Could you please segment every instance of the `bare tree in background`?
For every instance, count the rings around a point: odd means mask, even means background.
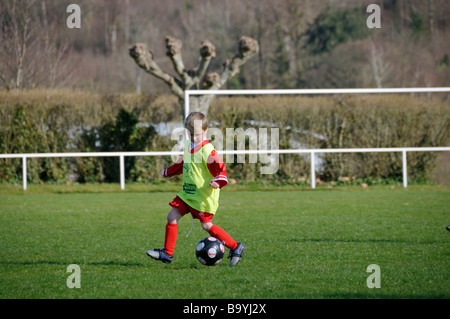
[[[41,70],[41,78],[44,77],[47,83],[47,86],[52,88],[61,86],[72,79],[72,76],[68,66],[69,59],[63,60],[64,56],[68,53],[70,46],[68,39],[60,36],[61,40],[59,41],[52,39],[58,32],[60,28],[56,25],[51,25],[50,26],[47,11],[46,1],[41,1],[42,23],[43,26],[42,31],[43,42],[43,46],[40,51],[43,51],[44,55],[43,62],[45,69]]]
[[[129,50],[130,56],[134,59],[138,66],[150,74],[165,82],[170,88],[172,93],[178,97],[181,108],[181,112],[184,118],[184,90],[194,90],[203,89],[218,90],[230,79],[239,73],[241,67],[254,55],[258,52],[259,48],[258,42],[250,37],[244,36],[240,39],[238,48],[239,52],[235,55],[231,61],[227,60],[223,65],[223,69],[220,74],[216,72],[206,72],[211,61],[216,55],[216,50],[213,44],[207,40],[202,41],[200,45],[198,65],[194,69],[190,70],[186,69],[181,55],[182,41],[173,37],[167,36],[165,40],[166,46],[166,54],[171,60],[179,79],[160,69],[154,59],[152,52],[147,50],[146,45],[142,43],[138,43],[132,46]],[[190,111],[198,111],[206,114],[215,95],[203,95],[190,98]]]
[[[20,88],[23,86],[23,82],[25,63],[25,58],[28,53],[31,38],[33,30],[31,26],[32,18],[31,8],[34,4],[34,1],[2,1],[2,5],[8,12],[9,20],[2,25],[2,29],[0,33],[0,37],[3,49],[0,52],[0,77],[5,83],[7,87]]]
[[[0,0],[0,79],[6,88],[17,89],[40,87],[62,87],[73,78],[69,68],[70,59],[66,57],[69,53],[70,46],[69,41],[64,35],[65,28],[61,28],[58,22],[58,12],[55,8],[55,3],[51,1],[48,9],[46,1],[21,0]]]
[[[374,42],[370,42],[370,60],[372,67],[373,74],[377,88],[383,88],[383,84],[391,69],[391,64],[385,59],[383,49],[376,46]]]

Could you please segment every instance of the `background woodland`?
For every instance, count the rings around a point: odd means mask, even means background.
[[[74,88],[105,93],[136,92],[138,85],[141,93],[170,93],[169,89],[159,80],[146,74],[140,75],[137,67],[128,54],[129,47],[137,42],[145,43],[162,69],[170,73],[174,69],[166,55],[164,42],[167,35],[183,40],[182,55],[188,68],[196,65],[201,41],[208,40],[216,47],[216,57],[211,61],[210,69],[220,69],[223,63],[235,55],[240,37],[245,35],[257,39],[260,51],[226,87],[235,89],[367,87],[405,87],[444,86],[450,83],[449,59],[450,51],[450,2],[443,0],[337,0],[317,1],[295,0],[229,0],[225,1],[183,0],[150,1],[146,0],[80,0],[75,2],[81,6],[81,29],[68,29],[66,7],[74,1],[0,0],[0,88]],[[381,29],[367,29],[367,4],[378,3],[381,8]]]

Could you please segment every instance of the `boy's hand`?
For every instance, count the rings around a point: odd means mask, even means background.
[[[217,182],[213,181],[212,180],[209,184],[210,186],[216,189],[220,187],[220,186]]]

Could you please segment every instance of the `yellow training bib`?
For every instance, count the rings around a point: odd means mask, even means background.
[[[220,189],[215,189],[209,185],[209,184],[214,177],[210,172],[207,166],[207,161],[209,156],[214,149],[211,143],[205,144],[199,151],[194,154],[190,154],[189,151],[190,140],[188,140],[185,145],[185,149],[183,157],[183,182],[182,191],[177,194],[185,203],[197,210],[213,214],[217,211]]]

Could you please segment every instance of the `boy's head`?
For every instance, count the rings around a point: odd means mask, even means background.
[[[206,117],[203,113],[197,112],[191,112],[185,121],[185,125],[186,129],[190,132],[190,140],[196,144],[200,143],[206,136],[206,132],[208,128],[208,122]]]

